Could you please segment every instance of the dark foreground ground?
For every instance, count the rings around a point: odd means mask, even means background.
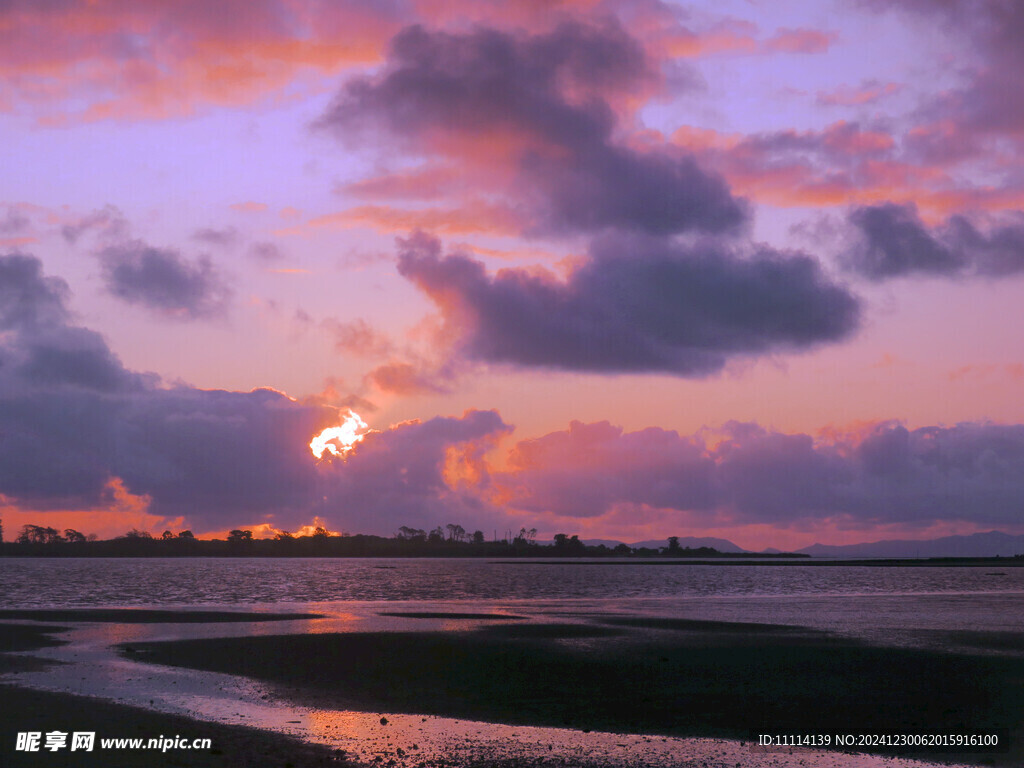
[[[250,676],[271,683],[282,698],[316,707],[445,716],[507,723],[682,736],[713,736],[749,740],[760,734],[998,734],[1004,749],[984,753],[968,751],[874,750],[910,757],[997,766],[1024,766],[1024,636],[1011,633],[950,633],[949,641],[979,653],[943,653],[903,648],[881,648],[821,632],[785,626],[603,616],[584,623],[546,624],[521,623],[506,615],[501,623],[470,631],[424,631],[265,636],[126,644],[120,650],[130,659]],[[249,728],[217,725],[91,699],[0,685],[0,766],[202,766],[292,768],[348,764],[337,751]],[[175,736],[212,739],[210,751],[16,753],[13,748],[18,731],[96,730],[97,738]],[[0,674],[47,662],[11,653],[59,643],[51,626],[0,624]],[[167,621],[168,615],[88,615],[71,612],[66,621]],[[481,619],[480,614],[404,614],[413,626],[416,618]]]
[[[7,768],[46,768],[50,766],[68,766],[72,768],[129,768],[158,766],[200,768],[310,768],[325,766],[340,768],[349,764],[334,750],[251,728],[217,725],[73,695],[36,691],[0,684],[0,766]],[[60,644],[50,634],[62,627],[5,624],[0,627],[0,674],[25,669],[44,662],[28,657],[9,655],[10,651],[23,651]],[[20,752],[15,750],[17,732],[94,731],[98,739],[94,751]],[[155,738],[161,735],[191,739],[210,738],[212,747],[208,750],[170,750],[166,752],[141,750],[102,750],[99,738]]]
[[[998,734],[1004,750],[982,754],[961,749],[925,752],[918,749],[862,750],[924,758],[1010,766],[1024,764],[1024,659],[1019,655],[957,654],[872,646],[820,632],[781,626],[674,620],[596,619],[590,624],[506,624],[459,632],[390,632],[272,636],[135,644],[124,648],[124,654],[139,660],[239,674],[271,682],[282,697],[313,706],[441,715],[516,724],[546,725],[609,731],[749,739],[759,734]],[[1024,648],[1022,636],[980,632],[973,644],[983,650]]]

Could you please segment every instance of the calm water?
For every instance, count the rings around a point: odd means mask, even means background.
[[[177,605],[239,605],[349,601],[546,600],[648,598],[684,598],[953,595],[1024,595],[1024,568],[746,566],[596,565],[564,565],[529,562],[510,563],[465,559],[124,559],[0,558],[0,606],[9,607],[138,606]]]
[[[109,698],[134,705],[221,722],[250,724],[345,748],[367,762],[392,754],[393,743],[419,742],[417,761],[429,756],[448,761],[458,750],[474,744],[499,755],[537,748],[539,757],[571,760],[584,750],[610,766],[696,764],[697,758],[715,764],[738,764],[755,765],[747,747],[732,743],[593,734],[388,713],[387,729],[380,724],[380,713],[307,709],[287,702],[249,680],[187,669],[146,665],[114,652],[113,644],[154,640],[286,633],[472,629],[494,620],[446,620],[445,612],[514,614],[523,622],[601,624],[609,619],[667,617],[783,624],[811,627],[881,645],[1024,656],[1024,569],[773,566],[562,565],[471,560],[294,559],[0,559],[0,608],[107,607],[216,608],[321,613],[323,619],[227,624],[157,624],[75,623],[61,636],[69,643],[34,653],[61,663],[15,676],[21,685]],[[811,757],[768,754],[760,765],[828,765],[837,768],[879,764],[864,756],[816,753]],[[436,618],[423,619],[400,615],[407,612],[436,612]]]

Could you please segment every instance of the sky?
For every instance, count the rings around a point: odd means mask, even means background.
[[[1024,6],[1011,0],[721,0],[680,4],[663,0],[237,0],[165,3],[152,0],[7,0],[0,7],[0,513],[9,539],[28,522],[111,537],[132,529],[217,535],[244,527],[263,537],[321,522],[332,531],[383,535],[453,523],[497,537],[524,529],[627,541],[678,536],[721,536],[751,550],[1024,529],[1024,87]],[[310,450],[317,434],[348,424],[350,444]]]

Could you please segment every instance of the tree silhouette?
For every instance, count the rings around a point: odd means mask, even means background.
[[[86,541],[86,536],[82,533],[74,529],[69,528],[64,530],[64,539],[70,543],[81,543]]]
[[[554,543],[554,549],[565,554],[585,554],[586,548],[583,542],[579,540],[578,536],[574,534],[571,537],[563,533],[558,533],[553,537]]]
[[[399,529],[399,533],[395,537],[401,540],[420,542],[426,541],[427,535],[426,531],[402,525]]]
[[[36,544],[52,544],[63,541],[63,539],[58,531],[51,527],[46,527],[29,524],[22,526],[22,530],[17,539],[18,543],[25,544],[29,543]]]

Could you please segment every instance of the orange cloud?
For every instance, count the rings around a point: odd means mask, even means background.
[[[683,58],[693,58],[723,53],[751,53],[757,50],[757,43],[750,35],[738,34],[732,30],[722,30],[699,36],[687,30],[680,30],[659,41],[659,48],[667,56]]]
[[[387,174],[362,180],[345,185],[341,190],[356,196],[379,199],[430,199],[466,183],[465,173],[446,165],[421,167],[400,173]]]
[[[762,44],[762,50],[771,53],[792,53],[811,54],[824,53],[838,38],[838,33],[825,31],[802,29],[781,29],[771,38]]]
[[[999,365],[991,363],[985,364],[967,364],[950,371],[947,375],[948,381],[957,381],[970,378],[975,379],[987,378],[993,376],[999,376],[1018,381],[1024,379],[1024,364],[1018,363],[1012,363]]]
[[[149,513],[150,497],[131,494],[121,479],[114,477],[109,480],[104,490],[102,505],[87,510],[70,510],[52,509],[40,510],[26,509],[8,498],[0,509],[0,516],[3,520],[5,540],[15,540],[23,525],[42,525],[60,530],[73,529],[87,535],[96,534],[98,538],[105,539],[122,535],[133,529],[158,534],[169,527],[179,531],[185,524],[182,518],[169,519]]]
[[[19,237],[0,238],[0,247],[18,247],[38,242],[38,238],[31,236],[21,236]]]
[[[876,81],[870,81],[859,86],[842,85],[830,91],[818,91],[817,96],[818,103],[827,106],[860,106],[873,103],[881,99],[899,92],[904,87],[897,83],[880,83]]]
[[[514,209],[507,206],[479,201],[470,201],[464,205],[452,208],[432,208],[402,209],[384,205],[366,205],[312,219],[306,225],[314,228],[325,227],[346,228],[364,226],[388,233],[404,233],[419,229],[440,233],[455,234],[485,233],[499,235],[519,235],[524,226]]]
[[[333,337],[336,350],[340,353],[345,353],[365,357],[382,357],[388,355],[391,351],[393,346],[387,336],[377,331],[365,320],[360,318],[347,322],[343,322],[330,318],[325,320],[321,324]]]
[[[381,6],[350,2],[309,5],[277,0],[224,0],[214,3],[166,3],[153,0],[92,0],[88,3],[57,4],[29,3],[9,5],[0,13],[0,102],[33,109],[45,123],[116,118],[146,119],[191,114],[204,105],[246,105],[283,92],[288,85],[307,79],[306,88],[323,87],[320,80],[349,66],[377,61],[386,42],[402,22]]]
[[[964,186],[940,166],[916,162],[898,155],[896,140],[888,133],[860,128],[857,124],[839,121],[820,131],[782,131],[772,134],[746,136],[684,126],[676,130],[669,139],[677,146],[698,156],[703,164],[723,174],[733,191],[761,203],[782,207],[810,207],[864,205],[884,202],[915,203],[924,220],[932,224],[963,211],[997,211],[1024,208],[1024,190],[986,186]],[[657,134],[634,137],[641,145],[657,141]]]
[[[372,385],[381,392],[403,396],[409,396],[425,394],[434,394],[445,391],[443,377],[436,373],[406,362],[392,362],[377,367],[365,376],[365,383]]]

